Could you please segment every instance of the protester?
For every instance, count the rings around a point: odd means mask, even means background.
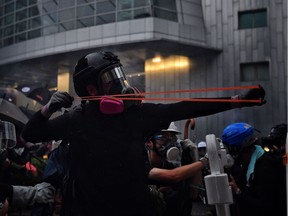
[[[69,182],[73,196],[68,208],[64,210],[66,215],[117,215],[121,216],[152,215],[151,208],[149,204],[147,185],[147,171],[145,167],[145,154],[144,143],[153,133],[169,126],[170,122],[185,119],[210,115],[239,107],[261,105],[265,103],[264,99],[265,93],[264,89],[260,86],[256,89],[252,89],[243,95],[233,96],[233,98],[248,99],[260,99],[261,102],[252,103],[192,102],[182,102],[167,104],[142,103],[139,99],[141,96],[137,88],[130,86],[118,57],[111,52],[101,51],[88,54],[80,59],[75,67],[73,78],[75,90],[78,96],[83,99],[81,105],[75,107],[57,118],[49,119],[54,112],[61,108],[69,108],[72,104],[74,98],[65,92],[56,92],[45,106],[30,119],[23,131],[23,138],[28,141],[35,142],[54,140],[67,140],[70,144],[71,157]],[[122,100],[108,95],[127,94],[130,100]],[[137,94],[131,96],[131,93]]]
[[[194,143],[188,139],[181,141],[176,136],[181,133],[174,124],[172,121],[168,129],[164,129],[155,133],[152,136],[146,144],[148,154],[150,169],[149,176],[149,184],[156,185],[159,192],[163,193],[163,199],[166,205],[165,213],[161,214],[167,216],[190,216],[192,208],[192,201],[196,199],[198,195],[198,191],[194,188],[201,186],[201,172],[203,168],[208,165],[208,159],[205,157],[199,161],[189,162],[192,160],[184,161],[188,158],[181,155],[186,153],[188,156],[193,149],[188,147]],[[155,206],[156,210],[160,206]],[[188,164],[183,166],[182,164]]]
[[[278,163],[268,154],[267,154],[259,144],[259,139],[255,134],[255,129],[250,125],[246,123],[234,123],[227,126],[223,131],[222,140],[235,160],[235,164],[232,166],[230,178],[230,184],[233,192],[240,216],[250,216],[259,215],[263,216],[286,215],[286,207],[287,205],[285,197],[285,184],[284,166]]]

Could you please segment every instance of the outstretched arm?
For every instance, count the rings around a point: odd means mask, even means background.
[[[168,169],[154,168],[151,169],[148,175],[148,178],[151,180],[160,181],[171,182],[176,183],[195,176],[199,174],[199,172],[201,172],[204,166],[204,164],[202,162],[198,161],[193,163],[179,167],[169,170]]]

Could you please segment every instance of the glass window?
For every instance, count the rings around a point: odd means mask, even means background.
[[[258,62],[256,63],[244,63],[240,65],[240,77],[241,81],[245,82],[246,81],[267,81],[270,79],[269,68],[269,62]]]
[[[238,15],[239,30],[240,29],[254,28],[261,27],[266,27],[267,25],[267,11],[266,9],[263,9],[259,10],[251,11],[239,12]]]
[[[254,27],[263,27],[267,26],[267,14],[266,10],[264,11],[260,11],[254,14]]]
[[[32,6],[34,7],[30,7],[29,10],[29,17],[31,17],[39,15],[39,11],[37,6]]]
[[[29,20],[28,25],[28,29],[37,28],[37,27],[41,27],[41,18],[40,17],[36,17],[34,18]]]
[[[5,6],[5,14],[10,13],[14,11],[14,2],[11,3],[6,5]]]
[[[26,26],[26,22],[27,24],[26,20],[24,21],[23,21],[19,23],[18,22],[15,26],[15,29],[16,33],[26,31],[27,27]]]
[[[27,0],[17,0],[16,3],[16,9],[20,9],[26,7],[27,5]]]
[[[115,13],[111,13],[113,14],[107,14],[99,16],[96,17],[96,25],[99,25],[107,23],[115,22]]]
[[[116,0],[114,0],[110,1],[98,2],[96,5],[97,10],[97,14],[109,12],[111,12],[116,10],[115,1]]]
[[[175,0],[153,0],[153,5],[156,6],[163,8],[164,8],[176,11],[176,4]]]
[[[74,25],[74,21],[70,21],[68,22],[63,22],[59,24],[59,31],[61,32],[69,30],[75,29]]]
[[[94,15],[95,7],[94,9],[94,4],[90,4],[90,5],[79,6],[77,9],[77,17],[85,17]]]
[[[91,18],[86,18],[78,19],[77,22],[77,28],[81,28],[85,27],[94,26],[94,17],[89,17]]]
[[[9,15],[5,16],[4,21],[4,25],[8,25],[13,23],[14,21],[14,14]]]
[[[13,37],[11,37],[3,39],[3,46],[7,46],[13,44]]]
[[[132,4],[133,0],[118,0],[118,10],[123,10],[132,8]]]
[[[77,4],[80,5],[78,4],[83,4],[91,2],[94,2],[96,0],[77,0]]]
[[[36,38],[41,36],[41,29],[38,29],[30,31],[28,33],[28,39],[31,39]]]
[[[43,3],[43,11],[47,13],[51,13],[52,12],[57,11],[57,3],[54,2],[56,1],[50,1]]]
[[[27,40],[26,33],[22,33],[22,34],[15,35],[15,43]]]
[[[13,35],[14,32],[13,27],[11,24],[10,26],[9,26],[5,28],[4,29],[4,33],[3,31],[4,37]]]
[[[152,16],[151,15],[151,13],[150,8],[142,8],[144,9],[140,9],[134,10],[134,19],[148,17]]]
[[[130,10],[128,11],[122,11],[118,12],[118,15],[117,20],[120,21],[131,20],[132,18],[132,11]]]
[[[172,11],[168,11],[164,9],[156,8],[154,8],[154,16],[160,18],[172,21],[176,21],[178,20],[177,17],[177,13]]]
[[[43,30],[43,35],[48,35],[53,34],[58,32],[58,26],[56,25],[52,25],[50,26],[44,27]]]
[[[239,16],[239,28],[242,29],[251,28],[253,27],[253,23],[252,19],[253,15],[248,13],[247,14],[243,14]]]
[[[5,15],[4,12],[4,6],[3,8],[0,4],[0,17],[4,16]]]
[[[135,8],[138,7],[148,6],[150,2],[150,0],[135,0],[134,2],[134,6]]]
[[[37,0],[28,0],[30,6],[31,5],[38,3],[37,2]]]
[[[25,8],[24,10],[18,11],[16,14],[16,21],[19,21],[27,18],[27,11]]]
[[[43,24],[45,26],[55,24],[57,21],[57,13],[52,13],[42,16]]]
[[[59,8],[66,8],[75,6],[75,0],[60,0],[59,3]]]
[[[70,20],[75,18],[75,10],[73,7],[72,9],[68,9],[60,11],[59,12],[59,21],[64,22],[62,21]]]

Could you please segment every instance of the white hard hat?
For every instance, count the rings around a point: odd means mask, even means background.
[[[165,132],[175,132],[177,134],[181,134],[181,133],[178,129],[174,122],[171,122],[168,128],[169,129],[164,129],[160,131]]]
[[[207,142],[202,141],[200,142],[199,142],[197,146],[198,148],[202,148],[207,146],[206,143]]]

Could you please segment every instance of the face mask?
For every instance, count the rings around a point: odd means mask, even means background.
[[[180,149],[176,147],[172,147],[168,149],[166,153],[166,155],[167,161],[172,162],[172,163],[177,161],[181,155]]]
[[[154,136],[155,142],[158,140],[161,140],[157,142],[162,142],[163,142],[159,148],[155,148],[155,150],[161,157],[165,157],[167,161],[174,164],[175,163],[179,163],[181,160],[181,146],[178,142],[177,144],[177,139],[176,135],[168,137],[162,134]]]

